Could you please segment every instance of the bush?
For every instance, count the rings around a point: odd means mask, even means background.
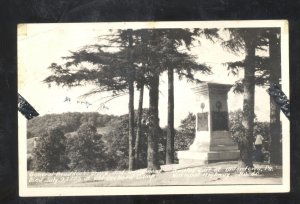
[[[104,138],[107,149],[107,153],[110,159],[109,159],[108,163],[111,169],[117,170],[121,170],[128,169],[128,156],[129,158],[128,147],[129,142],[128,139],[128,114],[121,116],[117,119],[112,120],[108,123],[112,128],[108,132],[104,134]],[[147,165],[147,139],[149,131],[149,117],[148,110],[144,108],[142,119],[142,127],[141,125],[142,133],[140,138],[139,155],[139,159],[137,163],[138,168],[145,168]],[[164,165],[165,159],[165,149],[166,139],[162,130],[158,138],[158,152],[159,162]],[[135,123],[135,128],[137,125],[137,113],[136,112]]]
[[[106,165],[107,160],[106,149],[103,142],[100,133],[98,135],[95,127],[89,123],[83,123],[79,128],[77,132],[69,137],[67,143],[67,148],[68,156],[70,161],[69,166],[70,170],[75,171],[100,171],[108,169]]]
[[[113,120],[111,126],[114,128],[112,128],[107,132],[109,133],[104,134],[104,139],[106,143],[107,150],[107,154],[109,157],[108,164],[107,164],[110,169],[120,170],[127,169],[128,167],[128,143],[129,145],[128,136],[128,115],[124,115],[117,119]]]
[[[230,130],[232,135],[233,140],[238,144],[240,144],[245,137],[244,138],[245,130],[242,124],[243,115],[243,111],[241,110],[237,110],[237,111],[229,113],[230,126]],[[263,136],[264,140],[263,145],[264,150],[268,150],[269,143],[270,139],[269,134],[269,130],[270,126],[268,122],[260,122],[255,119],[254,125],[253,136],[253,141],[255,141],[255,137],[259,134]]]
[[[239,145],[239,149],[240,147],[244,138],[245,138],[245,129],[243,125],[242,126],[243,112],[242,110],[237,110],[237,111],[229,113],[229,122],[230,130],[233,141],[234,141]]]
[[[188,150],[190,145],[193,143],[195,137],[196,127],[196,117],[194,114],[190,113],[189,113],[186,118],[181,121],[181,125],[179,127],[178,131],[175,132],[175,140],[174,145],[175,151],[186,150]]]
[[[38,139],[36,147],[33,150],[33,156],[32,161],[33,169],[37,171],[53,172],[64,171],[67,169],[68,160],[65,154],[65,146],[66,138],[65,138],[63,133],[58,126],[54,128],[49,129]]]
[[[128,138],[128,114],[126,114],[117,119],[112,120],[110,123],[112,127],[109,132],[104,135],[106,143],[107,149],[107,153],[110,159],[109,164],[111,169],[120,170],[128,169],[128,164],[129,156],[128,147],[129,143]],[[147,135],[148,131],[147,118],[147,111],[145,110],[143,114],[142,127],[142,134],[140,138],[139,159],[137,163],[139,168],[145,168],[147,164]],[[135,128],[137,124],[137,122],[135,119]],[[133,142],[135,143],[135,139]],[[137,119],[137,117],[134,118]],[[136,131],[135,134],[136,136]]]

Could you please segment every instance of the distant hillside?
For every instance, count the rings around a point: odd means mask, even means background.
[[[49,114],[39,117],[34,118],[28,121],[27,128],[27,138],[39,137],[40,135],[44,133],[46,129],[53,127],[60,127],[64,133],[75,132],[79,128],[81,124],[85,123],[89,123],[95,126],[99,133],[108,131],[107,128],[103,128],[111,122],[118,119],[119,116],[110,115],[97,113],[98,112],[88,112],[84,113],[74,112],[67,112],[69,113],[55,114]]]

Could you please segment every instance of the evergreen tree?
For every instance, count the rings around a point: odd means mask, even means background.
[[[244,97],[243,104],[243,115],[242,122],[244,130],[243,135],[239,144],[240,148],[241,166],[248,168],[253,168],[252,156],[254,137],[253,138],[254,116],[255,87],[255,70],[257,63],[256,53],[255,52],[260,42],[261,36],[263,29],[257,28],[252,28],[248,29],[244,28],[236,28],[232,29],[227,29],[230,35],[229,40],[227,40],[222,43],[224,47],[233,52],[236,53],[244,52],[245,58],[243,61],[239,62],[230,63],[229,66],[233,71],[237,67],[244,67],[244,76],[242,85],[243,97]]]
[[[280,108],[270,96],[270,163],[280,165],[282,164],[282,147],[281,138],[282,136],[281,131],[282,133],[280,118]],[[269,61],[266,68],[269,70],[269,84],[275,84],[280,85],[281,71],[281,60],[280,29],[268,29],[266,32],[266,37],[268,41],[269,47]]]
[[[102,36],[101,40],[107,41],[107,43],[99,44],[88,46],[76,52],[72,52],[71,56],[64,58],[68,60],[63,67],[54,63],[50,67],[54,74],[48,77],[45,81],[49,83],[55,82],[59,85],[77,86],[86,83],[95,84],[100,87],[85,95],[93,94],[105,91],[109,91],[113,93],[111,99],[129,92],[129,124],[131,124],[129,130],[129,170],[134,169],[134,159],[138,153],[138,146],[139,136],[137,135],[136,142],[133,146],[134,136],[134,129],[133,125],[134,117],[133,113],[134,83],[136,83],[138,89],[142,90],[144,86],[148,88],[150,99],[149,106],[150,117],[152,121],[150,124],[151,133],[148,138],[149,162],[149,169],[159,169],[158,164],[153,164],[155,163],[157,144],[155,141],[159,135],[158,101],[159,99],[159,78],[160,74],[169,68],[176,69],[180,77],[186,77],[190,80],[195,80],[193,76],[193,71],[199,71],[208,72],[209,68],[205,65],[199,64],[195,62],[195,57],[187,53],[178,52],[176,48],[181,45],[183,36],[186,32],[181,32],[181,29],[152,29],[132,30],[120,30],[115,34]],[[94,66],[94,68],[82,68],[82,62],[88,62]],[[105,49],[115,47],[119,50],[115,52],[102,51]],[[174,137],[170,144],[174,147]],[[172,108],[168,112],[174,114]],[[171,148],[172,155],[174,153],[173,147]],[[170,118],[170,124],[174,123]],[[140,96],[140,101],[144,98]],[[141,111],[142,106],[138,107]]]
[[[253,73],[255,77],[253,81],[258,86],[268,86],[273,83],[279,84],[280,78],[280,68],[281,64],[280,55],[280,30],[277,28],[265,28],[263,29],[252,29],[254,32],[252,38],[254,38],[256,46],[255,49],[258,50],[269,51],[269,57],[263,56],[257,56],[253,57],[253,61],[255,68],[254,73]],[[281,138],[280,109],[273,100],[274,99],[270,98],[270,134],[271,142],[270,147],[271,163],[281,164]],[[243,49],[243,40],[239,42],[239,38],[237,37],[234,39],[233,37],[230,42],[225,42],[226,47],[237,53],[242,51],[239,49]],[[246,69],[245,59],[241,61],[233,62],[227,64],[232,73],[235,74],[237,73],[239,67]],[[234,91],[238,93],[244,93],[245,79],[236,82],[234,87]],[[232,29],[231,33],[235,34],[236,29]],[[234,41],[238,43],[235,46]]]
[[[190,48],[197,39],[204,36],[204,37],[213,41],[219,38],[218,29],[167,29],[163,30],[164,40],[164,57],[162,61],[164,67],[167,71],[168,75],[168,120],[167,133],[166,156],[166,163],[170,164],[174,163],[174,138],[175,134],[174,123],[174,71],[178,74],[180,79],[184,77],[185,78],[190,81],[200,81],[194,78],[194,73],[198,71],[204,73],[210,73],[210,67],[204,64],[196,63],[195,58],[191,53],[179,51],[183,46],[186,51],[190,51]]]
[[[76,86],[82,85],[86,83],[96,84],[99,88],[93,90],[85,95],[86,96],[93,94],[104,92],[112,92],[112,96],[109,100],[122,95],[128,91],[129,95],[129,105],[128,103],[129,114],[129,170],[134,170],[134,154],[133,150],[134,132],[134,92],[135,70],[136,67],[133,62],[133,41],[132,30],[129,29],[122,32],[121,31],[114,35],[106,36],[106,40],[110,42],[114,42],[118,41],[116,47],[120,48],[118,52],[108,52],[102,51],[103,47],[114,47],[114,45],[98,45],[88,46],[84,49],[72,53],[72,55],[64,58],[68,61],[62,66],[54,63],[49,67],[54,74],[46,78],[45,82],[49,83],[54,82],[59,85]],[[92,68],[83,68],[80,66],[83,62],[87,62],[95,66]],[[98,48],[97,51],[89,51],[94,49],[92,48]]]

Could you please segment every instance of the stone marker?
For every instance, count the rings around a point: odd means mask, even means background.
[[[204,82],[199,87],[193,88],[197,96],[198,107],[195,111],[196,115],[196,135],[193,143],[187,151],[177,151],[178,155],[179,163],[190,163],[205,164],[213,162],[221,161],[238,160],[239,154],[238,146],[233,142],[229,128],[229,123],[227,99],[227,95],[232,85],[224,84],[210,83]]]

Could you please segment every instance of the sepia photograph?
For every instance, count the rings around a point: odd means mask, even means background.
[[[26,100],[36,111],[32,117],[27,118],[20,113],[18,117],[19,147],[19,196],[56,196],[113,195],[259,193],[290,192],[290,136],[289,121],[269,93],[271,87],[278,87],[289,95],[288,34],[288,22],[284,20],[250,21],[123,22],[89,23],[56,23],[18,24],[18,87],[19,99]]]

